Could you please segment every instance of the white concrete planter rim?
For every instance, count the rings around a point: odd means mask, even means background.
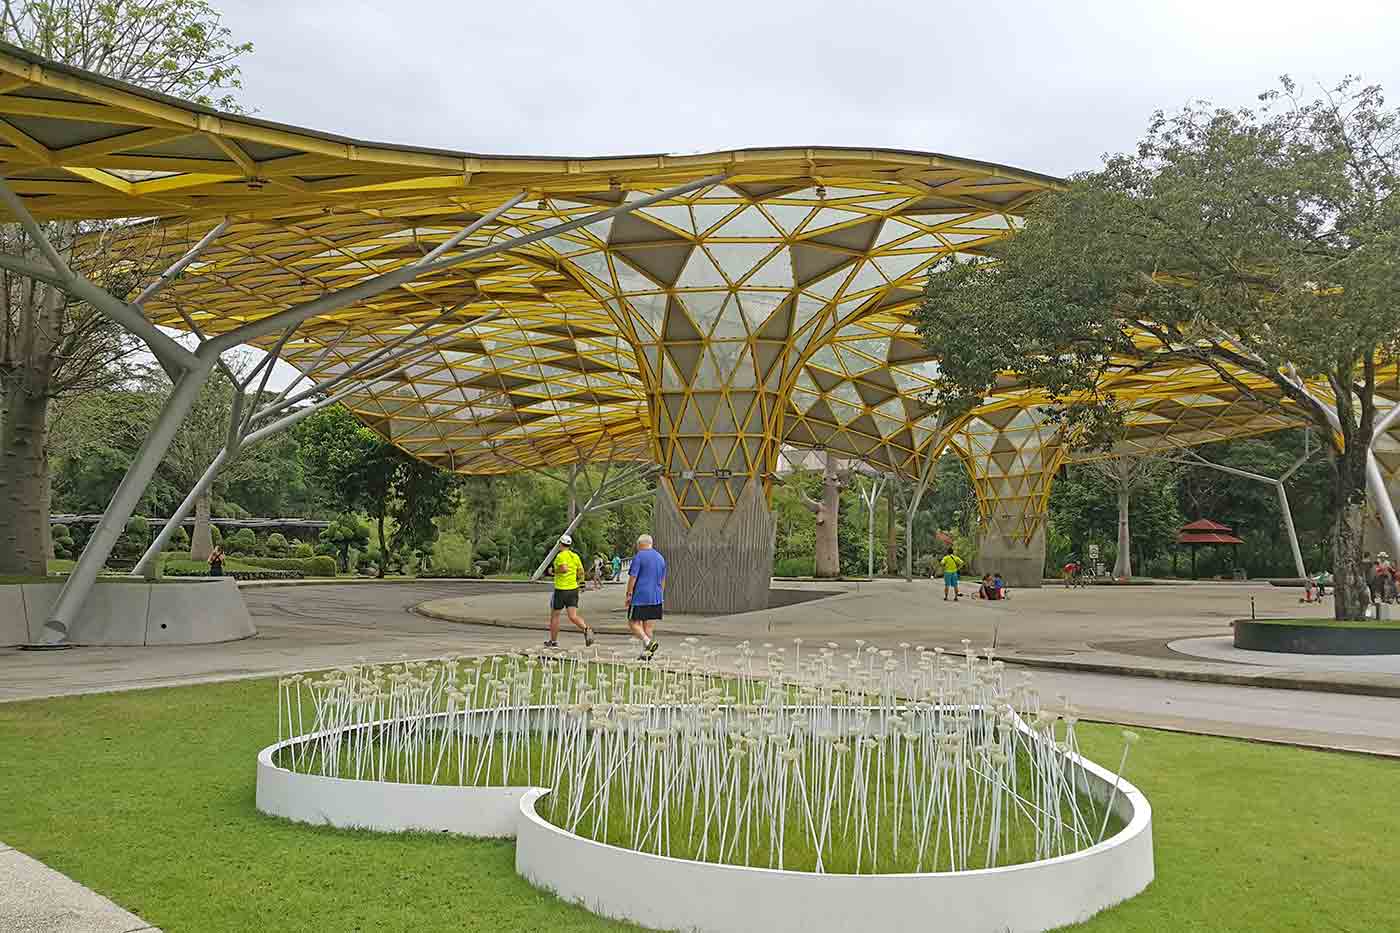
[[[435,788],[490,789],[524,794],[519,800],[520,817],[536,824],[547,831],[592,846],[628,853],[642,858],[669,862],[704,865],[710,868],[802,876],[818,875],[819,873],[698,861],[654,854],[598,841],[572,833],[546,820],[537,813],[535,803],[550,793],[550,789],[538,786],[417,784],[402,782],[382,782],[362,779],[305,774],[281,767],[273,761],[277,752],[334,734],[374,728],[395,721],[444,718],[457,713],[438,712],[393,720],[379,720],[294,736],[261,749],[258,758],[258,766],[296,777],[314,778],[317,783],[330,781],[363,786],[389,783],[396,788]],[[1060,856],[1010,865],[946,872],[858,874],[820,873],[826,877],[879,878],[919,878],[989,876],[1009,874],[1082,859],[1120,846],[1147,831],[1151,824],[1151,805],[1139,789],[1125,779],[1118,779],[1116,796],[1131,809],[1131,817],[1118,832],[1089,847]],[[1081,768],[1111,788],[1116,781],[1113,773],[1080,754],[1062,754],[1067,767]],[[529,712],[544,712],[554,708],[541,705],[522,707]],[[1025,733],[1033,730],[1017,715],[1017,728]],[[483,718],[493,710],[479,710],[472,713]]]

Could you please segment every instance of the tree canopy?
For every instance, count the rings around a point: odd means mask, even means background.
[[[1365,601],[1360,564],[1360,513],[1366,490],[1365,464],[1377,417],[1380,377],[1400,357],[1400,260],[1400,201],[1395,194],[1400,161],[1400,114],[1386,106],[1381,89],[1350,80],[1310,101],[1287,78],[1252,109],[1229,110],[1197,105],[1154,117],[1135,152],[1108,157],[1102,169],[1074,176],[1063,191],[1047,194],[1029,208],[1023,231],[988,250],[990,262],[950,263],[931,275],[918,316],[926,344],[941,357],[940,393],[947,402],[981,399],[1010,372],[1043,397],[1077,443],[1111,443],[1130,416],[1123,382],[1155,368],[1195,366],[1253,404],[1318,427],[1329,442],[1334,470],[1332,505],[1339,515],[1334,551],[1339,617],[1359,616]]]

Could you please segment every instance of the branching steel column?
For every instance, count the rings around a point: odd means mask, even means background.
[[[615,500],[599,503],[598,498],[636,479],[644,479],[655,475],[661,468],[657,465],[652,465],[645,468],[630,469],[610,480],[604,479],[561,534],[571,535],[584,518],[590,513],[610,509],[643,498],[655,495],[655,490],[650,489]],[[561,547],[557,539],[544,559],[531,576],[531,580],[539,580],[550,565]]]
[[[936,468],[937,463],[946,447],[946,440],[935,445],[929,444],[924,464],[911,495],[906,515],[905,553],[905,582],[913,582],[913,552],[914,548],[913,527],[918,507]],[[938,437],[942,435],[942,424],[938,429]]]
[[[876,480],[872,481],[868,487],[860,490],[861,497],[867,507],[868,553],[868,576],[874,578],[874,558],[873,554],[874,528],[873,522],[875,504],[886,481],[887,477],[883,473]]]
[[[1400,417],[1400,403],[1397,403],[1376,426],[1367,451],[1366,470],[1368,490],[1377,512],[1393,553],[1400,556],[1400,519],[1393,504],[1375,453],[1376,444],[1391,428]]]
[[[1218,464],[1208,461],[1191,451],[1186,451],[1190,459],[1172,461],[1185,465],[1206,467],[1228,474],[1272,485],[1274,486],[1280,503],[1283,520],[1299,579],[1306,578],[1307,574],[1285,488],[1285,481],[1310,458],[1311,452],[1306,453],[1279,478],[1272,478],[1248,471]]]
[[[199,368],[186,373],[177,381],[171,394],[124,476],[50,612],[44,627],[45,643],[60,644],[68,639],[72,622],[85,601],[90,590],[178,430],[212,371],[213,361],[205,357]]]

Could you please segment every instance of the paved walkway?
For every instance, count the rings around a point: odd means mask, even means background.
[[[18,851],[0,842],[0,933],[161,933],[158,929],[87,888]]]
[[[1007,602],[989,602],[966,597],[954,602],[941,599],[942,584],[922,580],[909,584],[897,582],[779,584],[782,590],[836,592],[828,598],[728,617],[672,616],[664,622],[663,631],[759,640],[779,638],[842,642],[862,638],[879,643],[958,647],[964,637],[980,650],[992,644],[1004,658],[1043,668],[1345,692],[1400,697],[1400,657],[1319,659],[1300,656],[1207,650],[1202,639],[1229,639],[1231,620],[1251,616],[1327,617],[1332,607],[1298,604],[1297,591],[1263,584],[1195,584],[1111,587],[1018,589]],[[511,628],[539,628],[546,591],[526,588],[463,596],[456,594],[424,602],[418,610],[436,618]],[[584,612],[599,632],[625,633],[621,587],[607,587],[584,596]]]
[[[835,641],[851,646],[857,637],[892,648],[902,643],[959,648],[964,636],[980,648],[994,640],[1003,657],[1037,664],[1116,662],[1116,677],[1085,670],[1038,670],[1035,679],[1045,695],[1066,694],[1095,718],[1144,726],[1400,755],[1400,699],[1313,692],[1306,679],[1336,676],[1329,672],[1282,671],[1295,691],[1176,679],[1198,670],[1236,676],[1246,683],[1269,683],[1252,665],[1190,657],[1173,652],[1166,643],[1184,637],[1217,637],[1253,594],[1259,615],[1301,610],[1286,591],[1265,586],[1213,585],[1165,587],[1021,590],[1008,603],[942,602],[939,587],[921,581],[798,585],[808,590],[839,591],[839,595],[720,620],[675,615],[660,630],[669,651],[684,631],[699,631],[706,644],[724,648],[743,640],[782,647],[800,636],[808,643]],[[161,648],[90,648],[56,652],[0,651],[0,701],[97,691],[165,686],[273,675],[349,663],[460,654],[481,654],[540,644],[548,589],[504,583],[439,582],[384,585],[321,585],[249,589],[244,594],[261,633],[254,639],[219,645]],[[584,611],[602,633],[622,632],[621,586],[584,594]],[[420,603],[453,599],[463,618],[490,619],[507,626],[444,622],[409,611]],[[601,634],[601,647],[628,651],[632,643],[619,634]],[[1400,676],[1369,674],[1394,684]],[[566,646],[579,636],[564,632]]]

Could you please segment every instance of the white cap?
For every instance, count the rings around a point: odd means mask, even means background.
[[[568,546],[572,546],[572,539],[569,534],[565,534],[560,537],[559,542],[561,545]]]

